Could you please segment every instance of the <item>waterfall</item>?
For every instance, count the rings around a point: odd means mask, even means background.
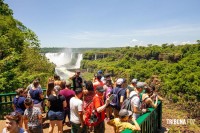
[[[82,54],[80,53],[73,53],[71,49],[68,49],[63,52],[59,53],[46,53],[45,55],[49,60],[51,62],[55,64],[56,65],[55,72],[58,75],[64,80],[67,79],[75,73],[68,70],[69,69],[76,69],[80,68],[80,64],[82,59]]]
[[[79,53],[78,56],[75,66],[75,68],[80,68],[82,57],[83,59],[82,54]]]

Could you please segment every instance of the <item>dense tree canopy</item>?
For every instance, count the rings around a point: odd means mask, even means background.
[[[161,92],[167,97],[175,102],[180,101],[183,99],[187,101],[200,101],[200,44],[189,44],[176,46],[173,44],[163,44],[162,46],[152,45],[148,45],[148,47],[141,46],[129,47],[107,49],[95,51],[89,51],[84,54],[83,60],[81,64],[82,69],[86,69],[92,71],[90,72],[95,72],[100,69],[104,71],[104,73],[113,73],[115,78],[122,77],[126,78],[130,81],[132,78],[136,78],[142,81],[149,79],[153,75],[158,75],[162,82]]]
[[[45,57],[40,54],[40,46],[39,41],[37,37],[34,32],[29,29],[25,26],[19,21],[13,18],[13,13],[11,9],[9,9],[8,5],[3,2],[3,0],[0,0],[0,56],[0,92],[9,92],[13,91],[17,88],[20,87],[24,87],[31,82],[34,78],[39,77],[41,78],[43,84],[46,80],[48,76],[53,74],[54,70],[54,65],[48,62],[48,61]]]

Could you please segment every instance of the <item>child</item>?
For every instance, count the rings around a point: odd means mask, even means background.
[[[24,102],[26,107],[26,109],[24,113],[24,120],[26,132],[27,131],[31,133],[43,133],[42,126],[42,116],[40,108],[34,107],[33,106],[33,102],[31,98],[26,98]]]
[[[119,113],[119,118],[114,118],[116,119],[111,120],[108,122],[106,123],[109,125],[114,126],[115,130],[115,133],[119,133],[123,131],[125,129],[137,130],[141,130],[138,124],[134,118],[133,121],[134,125],[132,125],[132,124],[128,122],[130,118],[130,117],[132,114],[132,112],[127,110],[128,109],[121,109]]]

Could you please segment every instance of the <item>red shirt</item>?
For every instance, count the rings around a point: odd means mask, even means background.
[[[97,81],[93,83],[94,91],[96,91],[97,86],[103,86],[105,84],[101,81],[98,81],[97,79]]]
[[[101,97],[96,94],[93,99],[94,106],[97,111],[97,108],[104,105],[103,98],[104,97]],[[105,117],[105,111],[104,109],[101,113],[100,111],[101,117],[102,118],[98,121],[100,122],[104,121]]]

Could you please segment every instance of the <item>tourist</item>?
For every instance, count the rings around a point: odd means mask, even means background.
[[[109,103],[110,103],[109,99],[108,97],[105,101],[105,105],[103,99],[104,90],[105,91],[102,86],[97,86],[96,90],[96,94],[93,99],[93,103],[95,108],[95,112],[96,110],[98,114],[97,116],[101,116],[96,120],[98,121],[98,125],[96,126],[94,126],[94,133],[104,133],[105,131],[105,125],[104,121],[105,117],[105,110]]]
[[[123,102],[126,98],[126,88],[125,90],[127,83],[126,85],[126,80],[122,78],[118,78],[120,79],[117,79],[116,83],[116,87],[115,88],[111,90],[110,94],[116,95],[115,97],[117,98],[113,99],[115,101],[111,101],[111,102],[110,104],[114,111],[114,116],[115,118],[119,116],[120,115],[118,115],[121,108],[121,106]]]
[[[56,73],[54,76],[54,85],[57,86],[55,85],[61,86],[61,82],[60,75],[59,77]]]
[[[96,90],[96,87],[99,86],[103,86],[104,84],[101,80],[102,76],[99,74],[97,74],[96,80],[93,84],[94,90]]]
[[[121,109],[119,112],[119,118],[116,118],[111,120],[107,122],[107,124],[113,126],[115,130],[115,133],[120,133],[124,130],[127,129],[134,130],[132,131],[137,130],[141,130],[136,120],[134,119],[132,119],[134,124],[133,126],[130,122],[129,124],[129,120],[132,118],[130,118],[132,114],[132,112],[127,110],[128,109]]]
[[[25,132],[23,128],[19,127],[19,123],[21,119],[21,117],[20,113],[16,112],[12,112],[12,113],[9,114],[11,115],[7,115],[3,118],[5,118],[5,129],[4,127],[2,133],[23,133]]]
[[[23,117],[25,109],[26,109],[24,103],[25,98],[26,100],[25,95],[25,90],[23,88],[19,88],[16,90],[16,94],[18,94],[14,97],[13,102],[13,107],[14,111],[20,113],[20,114],[22,118],[20,122],[19,121],[19,126],[22,127],[23,125]]]
[[[34,107],[37,107],[41,109],[42,112],[43,108],[42,110],[42,105],[43,97],[44,99],[43,93],[40,87],[39,81],[38,80],[34,80],[33,85],[33,86],[34,87],[30,88],[29,93],[31,98],[33,99],[34,103]]]
[[[53,90],[54,88],[54,80],[49,80],[47,86],[46,95],[46,97],[47,99]]]
[[[75,91],[75,97],[72,97],[70,100],[70,117],[71,127],[72,125],[71,129],[71,133],[78,133],[83,132],[84,129],[82,129],[86,126],[84,126],[83,113],[83,103],[81,99],[83,95],[83,91],[82,93],[83,89],[81,88],[76,88]]]
[[[71,82],[67,80],[65,85],[65,89],[64,89],[60,91],[60,95],[63,95],[65,97],[67,104],[66,110],[64,110],[64,115],[63,124],[65,124],[65,120],[67,115],[68,117],[69,123],[66,125],[70,126],[70,99],[75,96],[75,92],[74,91],[70,89],[71,85]]]
[[[144,109],[150,107],[156,108],[157,107],[158,99],[157,95],[154,95],[153,91],[149,86],[145,86],[144,91],[145,89],[145,93],[142,94],[142,103],[141,108]],[[154,102],[155,99],[155,104]]]
[[[92,81],[86,81],[85,83],[84,98],[84,108],[91,102],[95,94],[95,93]]]
[[[148,109],[142,109],[141,111],[140,107],[141,107],[140,101],[141,101],[140,97],[140,93],[142,93],[144,88],[146,84],[143,82],[137,82],[135,91],[133,91],[130,93],[130,97],[132,97],[131,102],[131,108],[133,112],[132,118],[133,117],[135,119],[137,119],[140,115],[141,114],[145,113],[147,110]]]
[[[72,83],[73,87],[73,91],[74,90],[77,88],[82,88],[83,86],[83,81],[81,77],[80,76],[80,72],[81,74],[80,70],[76,70],[74,75],[71,77],[69,78],[71,79],[73,84]]]
[[[24,102],[25,103],[26,109],[24,113],[24,120],[25,126],[25,130],[30,133],[43,133],[42,124],[42,114],[40,109],[36,107],[33,106],[33,100],[30,98],[26,98]]]
[[[48,98],[47,106],[49,107],[48,115],[49,121],[50,119],[49,133],[53,133],[54,128],[55,124],[58,126],[58,133],[63,133],[63,126],[62,122],[64,118],[64,112],[63,114],[64,109],[66,109],[67,104],[64,96],[63,96],[59,94],[60,92],[60,88],[61,90],[60,86],[55,86]]]
[[[111,90],[112,92],[113,87],[111,79],[107,79],[105,85],[103,87],[105,91],[104,98],[105,101],[110,95]],[[108,121],[113,118],[112,114],[113,112],[113,110],[111,106],[109,104],[106,108],[106,120]]]
[[[137,79],[134,78],[134,80],[133,78],[130,85],[128,85],[127,89],[126,93],[127,91],[127,97],[129,97],[130,93],[135,90],[137,82],[138,82]]]

